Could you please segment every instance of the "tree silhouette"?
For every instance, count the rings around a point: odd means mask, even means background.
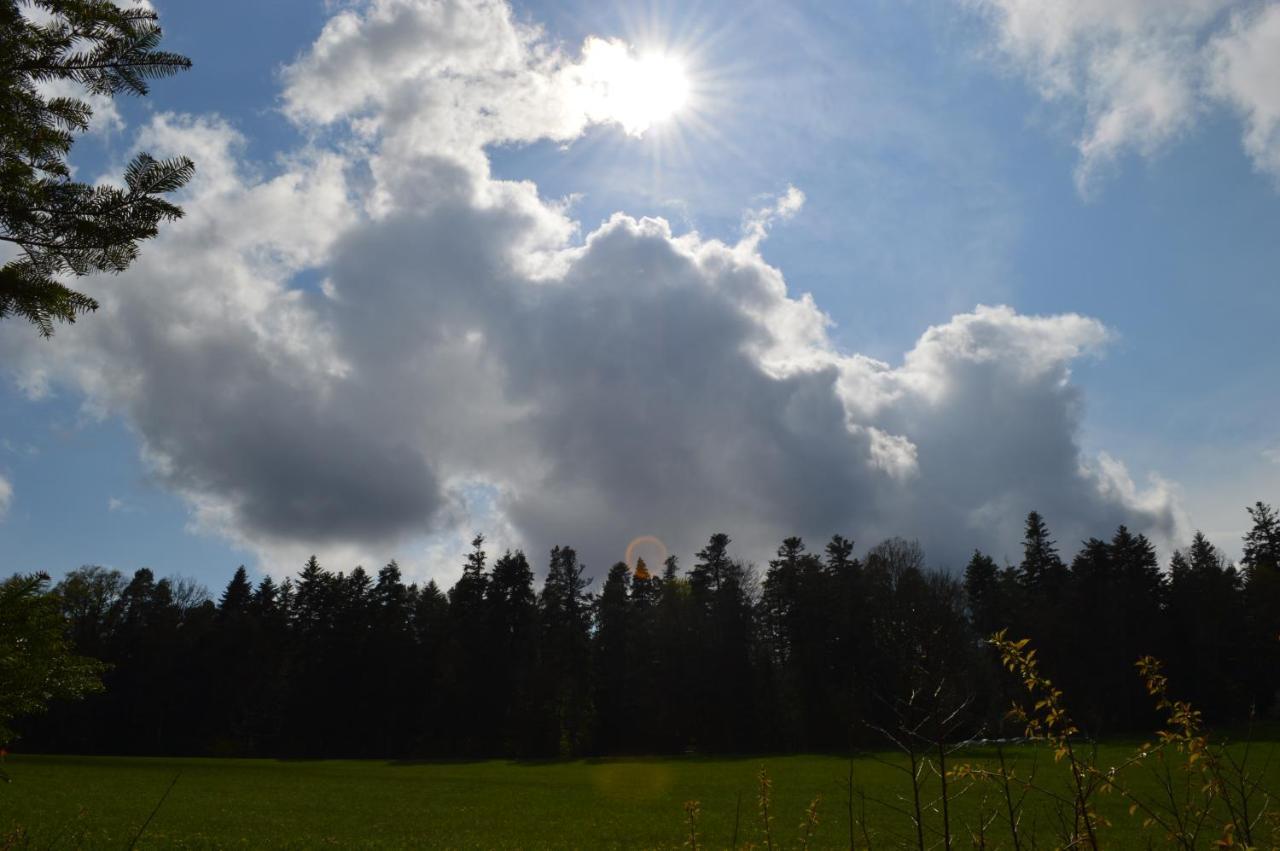
[[[533,567],[518,549],[491,562],[478,535],[453,587],[406,585],[399,564],[332,574],[312,556],[294,579],[250,581],[248,570],[238,568],[214,604],[200,588],[141,569],[128,578],[100,567],[81,568],[38,596],[67,651],[106,662],[105,692],[74,701],[53,700],[47,714],[20,720],[26,746],[49,751],[281,756],[534,757],[621,753],[845,751],[850,745],[880,747],[906,730],[941,756],[953,738],[999,729],[1008,697],[983,637],[1010,626],[1035,634],[1044,672],[1072,696],[1074,721],[1092,737],[1141,729],[1152,720],[1132,669],[1138,655],[1160,656],[1211,724],[1231,724],[1270,707],[1277,683],[1276,634],[1277,519],[1268,505],[1254,505],[1240,573],[1200,533],[1160,571],[1152,542],[1122,526],[1107,539],[1089,538],[1065,568],[1042,516],[1029,516],[1022,563],[1004,567],[975,551],[960,578],[930,567],[918,543],[890,537],[856,559],[852,541],[837,534],[817,557],[797,536],[782,541],[761,580],[731,553],[727,534],[712,535],[686,574],[672,555],[658,574],[642,562],[612,565],[597,596],[573,548],[556,546],[537,594]]]
[[[56,596],[47,593],[49,577],[44,574],[14,576],[0,583],[0,648],[5,648],[0,653],[0,745],[8,744],[16,734],[10,726],[16,718],[43,712],[51,699],[77,699],[102,687],[98,677],[103,667],[97,661],[77,655],[67,638],[65,621]]]
[[[1280,517],[1272,507],[1259,501],[1246,510],[1254,523],[1244,538],[1242,558],[1247,631],[1251,664],[1249,677],[1253,701],[1258,711],[1265,712],[1277,703],[1276,691],[1280,686]]]

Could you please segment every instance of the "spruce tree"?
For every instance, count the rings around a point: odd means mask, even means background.
[[[524,553],[508,551],[494,563],[486,590],[485,606],[488,631],[483,679],[487,682],[489,694],[484,712],[489,729],[487,733],[495,752],[511,756],[526,756],[536,748],[536,715],[527,711],[534,699],[533,684],[537,645],[537,612],[532,570]]]
[[[963,580],[971,618],[977,632],[984,637],[989,637],[998,630],[1007,627],[1003,622],[1005,615],[1001,594],[999,570],[994,560],[976,549],[965,568]]]
[[[830,628],[830,653],[833,669],[831,684],[834,691],[829,701],[837,717],[832,723],[833,744],[843,748],[851,743],[849,737],[859,719],[863,718],[862,701],[868,696],[864,676],[868,646],[868,616],[862,563],[853,556],[855,542],[836,533],[826,545],[824,566],[831,589],[829,602],[834,608]]]
[[[630,678],[628,667],[628,647],[631,642],[629,592],[631,573],[625,562],[617,562],[610,568],[596,603],[595,632],[593,643],[595,677],[594,688],[594,704],[596,715],[596,747],[604,753],[617,753],[627,746],[627,730],[631,720],[632,700],[627,688]]]
[[[1246,609],[1246,628],[1249,638],[1252,701],[1258,711],[1265,712],[1275,705],[1280,684],[1280,519],[1273,507],[1260,501],[1247,510],[1253,524],[1243,539],[1244,598]]]
[[[248,611],[253,595],[253,589],[248,579],[246,568],[242,564],[235,572],[232,579],[224,591],[220,599],[219,608],[220,615],[225,619],[243,616]]]
[[[592,712],[589,675],[590,664],[591,599],[586,591],[589,581],[573,547],[556,546],[551,551],[549,567],[539,601],[542,652],[539,679],[544,692],[542,703],[546,718],[541,749],[551,754],[569,756],[581,754],[588,745]]]
[[[1033,588],[1047,583],[1055,583],[1063,577],[1064,566],[1057,552],[1056,543],[1051,537],[1043,517],[1037,511],[1032,511],[1027,516],[1023,543],[1024,555],[1020,568],[1024,583]]]
[[[488,690],[482,678],[488,661],[489,625],[486,618],[485,596],[489,581],[483,535],[476,535],[472,542],[472,551],[466,556],[461,577],[448,593],[450,628],[446,665],[451,672],[455,687],[447,708],[451,716],[450,729],[460,756],[474,756],[483,754],[490,727],[485,714],[488,709]]]
[[[1220,554],[1201,532],[1197,531],[1187,552],[1176,551],[1171,558],[1168,579],[1166,618],[1168,622],[1168,663],[1171,680],[1179,684],[1180,691],[1211,723],[1226,720],[1242,705],[1249,705],[1249,695],[1241,686],[1243,672],[1237,637],[1244,615],[1238,579],[1233,569],[1229,573]]]

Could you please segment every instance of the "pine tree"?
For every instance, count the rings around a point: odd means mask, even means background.
[[[658,608],[664,584],[662,579],[653,575],[642,558],[638,558],[631,579],[628,607],[628,641],[626,650],[627,692],[629,704],[629,717],[625,732],[626,748],[633,752],[651,753],[662,748],[662,734],[658,726],[662,698],[659,693],[660,664]]]
[[[489,691],[483,679],[489,660],[489,625],[486,615],[485,595],[490,583],[483,535],[476,535],[472,542],[472,550],[465,559],[461,577],[448,593],[450,625],[446,662],[454,688],[447,708],[451,715],[450,729],[460,755],[470,756],[483,754],[492,725],[486,714],[491,708]]]
[[[268,574],[260,582],[254,592],[252,606],[256,615],[265,620],[278,615],[280,608],[280,594],[278,586]]]
[[[373,604],[379,612],[379,620],[387,626],[394,624],[407,627],[409,620],[409,597],[408,590],[404,584],[401,569],[393,558],[389,563],[380,569],[372,593]]]
[[[849,737],[856,724],[864,717],[863,700],[868,697],[864,672],[869,643],[867,637],[869,619],[866,607],[863,567],[859,560],[853,556],[854,542],[836,533],[825,546],[825,571],[829,578],[831,603],[834,608],[830,629],[830,655],[834,669],[831,679],[833,691],[829,702],[836,717],[832,722],[832,746],[842,748],[851,745]]]
[[[447,597],[433,579],[423,587],[417,597],[413,611],[413,630],[417,650],[412,662],[411,674],[413,678],[415,702],[421,707],[421,718],[405,733],[403,745],[422,753],[438,755],[448,753],[449,730],[445,726],[446,711],[455,689],[447,664],[447,654],[451,624]]]
[[[1166,611],[1169,645],[1168,662],[1170,676],[1188,700],[1202,712],[1207,721],[1216,722],[1230,718],[1240,705],[1248,705],[1250,698],[1240,686],[1243,672],[1236,636],[1244,616],[1238,578],[1233,569],[1229,573],[1220,554],[1201,532],[1197,531],[1187,552],[1175,551],[1170,561]]]
[[[305,564],[292,590],[290,644],[292,649],[290,679],[283,716],[287,719],[282,732],[286,739],[280,746],[285,753],[294,756],[314,756],[323,744],[332,745],[337,737],[330,732],[337,728],[331,706],[335,680],[331,656],[335,616],[338,608],[340,585],[344,580],[321,567],[316,556],[312,555]]]
[[[689,578],[694,594],[706,603],[719,591],[730,576],[734,566],[727,553],[727,548],[730,541],[729,536],[723,533],[713,534],[708,543],[697,555],[698,561],[690,572]]]
[[[1249,637],[1252,700],[1258,711],[1264,712],[1277,704],[1280,685],[1280,518],[1271,506],[1259,501],[1247,510],[1253,524],[1243,540],[1244,601],[1246,609],[1246,630]]]
[[[541,750],[561,756],[579,755],[587,747],[592,713],[589,676],[590,660],[591,600],[586,591],[589,581],[584,577],[585,567],[578,562],[576,551],[569,547],[555,546],[551,552],[549,568],[539,600],[542,659],[539,680],[545,690],[546,734]]]
[[[76,135],[88,129],[92,111],[85,99],[46,95],[41,84],[64,80],[80,86],[88,95],[147,94],[149,79],[168,76],[190,67],[188,58],[157,49],[161,35],[155,12],[142,4],[124,8],[109,0],[0,0],[0,37],[5,59],[0,64],[0,240],[16,245],[20,254],[0,267],[0,318],[11,314],[29,319],[45,337],[52,334],[54,321],[72,322],[81,313],[97,309],[95,300],[62,284],[64,276],[124,271],[138,255],[138,242],[156,236],[161,222],[179,218],[183,211],[162,197],[181,188],[193,176],[194,164],[184,157],[158,161],[146,153],[137,154],[124,170],[124,187],[76,182],[67,159]],[[42,13],[34,16],[25,13],[30,6]]]
[[[496,752],[512,756],[525,756],[536,748],[536,718],[527,710],[533,698],[537,643],[537,612],[532,570],[524,553],[508,551],[494,563],[486,591],[488,637],[484,678],[488,683],[489,695],[485,709],[488,736]]]
[[[483,548],[484,535],[476,535],[472,542],[472,552],[467,556],[461,577],[448,594],[451,609],[455,617],[462,620],[472,620],[482,617],[483,602],[488,582],[488,575],[486,571],[487,555]]]
[[[364,630],[366,652],[355,662],[362,668],[367,697],[363,702],[363,717],[368,720],[368,741],[364,750],[370,756],[390,757],[405,753],[413,735],[407,732],[420,720],[419,692],[414,681],[416,674],[413,663],[416,647],[413,631],[412,591],[404,585],[399,564],[394,559],[379,569],[374,583],[368,594],[363,616],[368,623]]]
[[[1056,542],[1052,540],[1046,523],[1038,512],[1031,511],[1026,519],[1024,541],[1024,556],[1020,566],[1021,575],[1024,583],[1029,586],[1034,587],[1049,583],[1057,584],[1064,576],[1065,568],[1056,550]]]
[[[790,658],[795,629],[794,619],[800,605],[799,592],[801,577],[801,561],[805,553],[805,546],[799,537],[788,537],[778,548],[775,559],[771,560],[763,583],[760,609],[761,615],[761,625],[765,631],[765,638],[771,648],[775,664],[785,666]]]
[[[596,713],[596,746],[602,753],[616,753],[626,748],[628,727],[631,721],[633,702],[629,692],[628,647],[631,642],[629,592],[631,573],[625,562],[617,562],[610,568],[596,603],[595,632],[593,643],[594,669],[594,705]]]
[[[1002,622],[1006,614],[1001,595],[999,569],[993,559],[976,549],[964,571],[964,584],[971,618],[978,633],[986,638],[1008,625]]]
[[[1253,506],[1246,509],[1253,523],[1252,527],[1244,537],[1242,563],[1245,567],[1246,579],[1250,578],[1254,572],[1280,572],[1280,516],[1271,506],[1259,501]]]
[[[225,619],[241,617],[247,613],[253,596],[253,590],[248,578],[246,569],[242,564],[235,572],[232,579],[220,598],[219,609],[220,616]]]
[[[655,699],[653,740],[657,749],[672,752],[682,752],[688,747],[693,737],[690,713],[687,709],[685,696],[693,694],[695,685],[693,617],[694,612],[689,579],[680,576],[677,556],[670,554],[664,563],[661,584],[654,613]]]
[[[752,639],[754,627],[752,605],[747,593],[745,567],[728,555],[729,536],[717,532],[697,555],[698,559],[689,577],[694,613],[692,626],[694,659],[692,691],[693,733],[700,748],[720,752],[731,749],[735,742],[748,741],[755,724],[753,649]]]
[[[320,565],[316,556],[312,554],[300,572],[296,588],[293,611],[300,633],[304,635],[317,633],[324,627],[329,614],[332,580],[330,576]]]
[[[839,576],[824,568],[820,559],[807,551],[800,537],[788,537],[780,546],[766,573],[759,602],[757,624],[766,653],[761,667],[768,667],[768,683],[781,712],[774,726],[791,748],[811,748],[820,746],[841,698],[845,696],[841,689],[832,685],[832,675],[839,666],[832,654],[840,612]]]

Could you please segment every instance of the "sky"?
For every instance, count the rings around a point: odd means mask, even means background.
[[[855,3],[392,0],[157,3],[166,47],[192,57],[192,71],[157,83],[148,98],[98,102],[94,128],[72,151],[79,178],[109,181],[136,150],[193,157],[198,175],[178,198],[187,215],[148,244],[128,272],[78,281],[103,306],[47,341],[14,319],[0,325],[0,545],[10,570],[64,572],[86,563],[183,575],[220,588],[238,563],[281,578],[314,553],[335,571],[397,559],[410,576],[452,583],[472,534],[483,531],[493,548],[525,547],[541,570],[549,546],[570,543],[599,574],[641,536],[654,536],[687,564],[712,531],[728,532],[739,555],[762,564],[785,535],[802,534],[813,549],[837,532],[866,548],[891,534],[920,539],[935,566],[959,569],[975,547],[1016,563],[1025,513],[1043,512],[1065,555],[1123,522],[1151,536],[1165,558],[1198,528],[1236,559],[1252,502],[1280,500],[1280,280],[1280,3],[1218,0],[867,0]]]

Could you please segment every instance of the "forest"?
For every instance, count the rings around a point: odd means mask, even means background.
[[[1275,712],[1280,679],[1280,515],[1261,501],[1248,509],[1252,524],[1237,568],[1200,534],[1163,567],[1150,540],[1121,526],[1108,539],[1092,538],[1064,561],[1043,517],[1028,515],[1021,563],[1002,565],[976,551],[960,576],[930,568],[918,544],[894,537],[858,554],[853,541],[836,535],[818,552],[789,537],[761,572],[734,557],[728,535],[714,534],[685,571],[674,556],[661,565],[615,563],[597,586],[570,546],[552,548],[541,588],[525,552],[488,553],[478,535],[454,587],[406,584],[394,560],[377,571],[332,572],[312,557],[295,578],[251,582],[241,566],[216,600],[190,582],[88,566],[70,572],[49,589],[64,614],[76,652],[105,662],[104,691],[19,721],[16,747],[29,752],[300,757],[539,758],[616,754],[841,752],[875,745],[909,713],[947,707],[952,739],[1019,735],[1003,718],[1014,690],[986,639],[999,630],[1032,640],[1045,674],[1063,689],[1084,735],[1100,737],[1153,728],[1154,710],[1133,665],[1146,654],[1164,661],[1173,693],[1199,708],[1210,726],[1232,725]]]

